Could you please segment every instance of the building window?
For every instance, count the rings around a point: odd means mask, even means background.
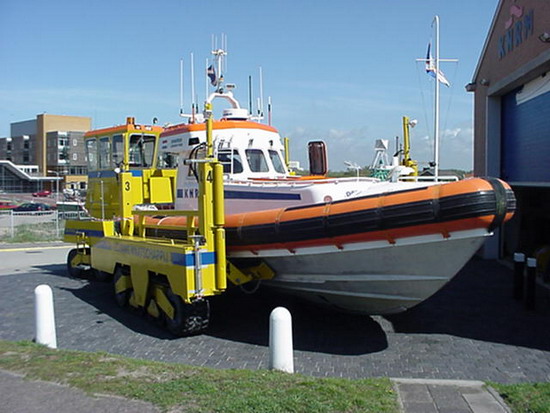
[[[74,147],[78,146],[78,140],[77,139],[73,139],[73,146],[76,146]]]
[[[77,161],[78,159],[77,153],[73,153],[73,157],[72,155],[73,161]]]
[[[91,172],[97,170],[97,142],[95,138],[86,141],[86,152],[87,156],[88,168]]]
[[[69,159],[68,152],[66,147],[62,147],[64,148],[60,151],[59,150],[58,159],[60,161],[64,161]]]

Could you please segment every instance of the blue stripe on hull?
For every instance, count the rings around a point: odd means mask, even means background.
[[[224,195],[226,199],[239,199],[272,200],[300,200],[301,198],[300,194],[282,193],[255,192],[241,191],[229,190],[224,191]]]

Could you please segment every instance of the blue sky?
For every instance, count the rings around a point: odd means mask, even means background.
[[[226,82],[237,83],[236,96],[246,107],[248,75],[254,76],[254,90],[258,92],[258,67],[263,67],[264,97],[271,96],[273,101],[273,123],[283,135],[291,138],[292,158],[304,164],[307,140],[322,139],[328,143],[331,170],[344,170],[344,159],[366,166],[373,160],[375,138],[390,139],[392,151],[395,136],[401,136],[401,117],[406,114],[420,122],[412,132],[413,157],[422,162],[431,160],[433,80],[414,59],[425,57],[428,40],[433,36],[431,23],[436,13],[441,18],[441,57],[457,58],[460,62],[443,64],[442,68],[452,84],[452,88],[442,88],[441,123],[442,142],[441,167],[470,169],[472,164],[472,96],[464,90],[474,71],[498,1],[494,0],[378,0],[304,1],[297,0],[267,1],[213,1],[165,0],[157,1],[2,0],[0,6],[0,136],[9,136],[9,123],[33,118],[40,113],[91,116],[94,128],[123,123],[126,116],[135,116],[140,123],[149,123],[156,116],[160,124],[179,123],[179,59],[185,58],[188,78],[190,52],[194,52],[197,94],[201,103],[204,99],[204,64],[210,52],[212,35],[227,34],[229,54]]]

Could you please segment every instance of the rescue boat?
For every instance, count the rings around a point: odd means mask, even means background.
[[[507,184],[497,179],[474,178],[461,181],[359,197],[338,201],[226,215],[227,254],[230,259],[252,264],[263,261],[276,273],[275,279],[263,282],[269,286],[347,311],[371,314],[384,314],[401,312],[427,299],[447,283],[463,266],[479,248],[492,231],[513,215],[515,200],[513,193]],[[153,235],[162,236],[163,228],[172,228],[172,237],[176,236],[173,229],[185,227],[185,219],[181,217],[159,217],[149,222],[158,226]]]
[[[218,121],[213,122],[213,150],[224,169],[224,190],[226,222],[227,258],[244,266],[265,263],[276,275],[263,283],[269,286],[347,311],[370,314],[384,314],[401,312],[425,300],[445,285],[466,263],[498,226],[511,218],[515,209],[514,193],[504,181],[490,178],[474,178],[455,182],[423,181],[411,175],[414,171],[405,165],[397,164],[388,169],[387,179],[359,177],[328,178],[326,146],[321,142],[309,143],[311,176],[299,177],[288,171],[288,154],[284,141],[274,127],[260,123],[217,81],[217,89],[206,100],[224,99],[231,104]],[[160,138],[160,153],[177,154],[179,158],[175,209],[195,209],[199,191],[194,165],[204,157],[206,138],[204,116],[193,113],[187,123],[166,128]],[[147,222],[149,236],[184,237],[185,217],[159,216]]]

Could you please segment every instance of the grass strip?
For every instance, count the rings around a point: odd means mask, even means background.
[[[30,224],[22,224],[15,226],[14,235],[13,237],[7,236],[3,237],[5,242],[12,243],[39,242],[52,241],[56,241],[62,238],[57,232],[57,228],[55,223],[47,222],[48,223]],[[64,229],[64,225],[59,227]]]
[[[511,384],[489,383],[493,388],[497,390],[503,399],[514,413],[550,413],[550,383],[529,383]]]
[[[0,368],[23,373],[29,378],[66,384],[83,390],[90,394],[96,393],[111,394],[153,403],[164,411],[181,407],[184,411],[197,412],[358,412],[394,413],[399,411],[396,394],[389,379],[366,379],[356,380],[329,378],[314,378],[296,374],[292,375],[273,371],[221,370],[133,359],[106,353],[92,353],[64,350],[54,350],[29,342],[12,342],[0,340]]]

